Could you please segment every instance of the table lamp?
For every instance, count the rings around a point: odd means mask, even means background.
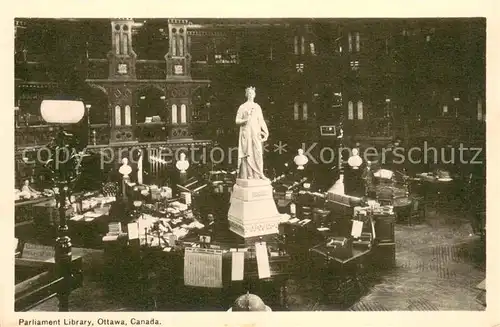
[[[68,235],[68,229],[66,217],[66,199],[69,194],[70,186],[75,182],[79,175],[79,166],[81,162],[81,153],[75,154],[75,149],[76,141],[74,136],[64,130],[64,125],[77,123],[83,118],[85,111],[84,103],[80,101],[62,100],[43,100],[41,104],[40,111],[43,119],[48,123],[60,126],[60,128],[53,140],[47,147],[51,158],[46,162],[46,166],[52,171],[52,179],[59,191],[57,200],[59,209],[59,219],[58,236],[56,240],[55,251],[55,260],[57,272],[64,280],[62,290],[59,294],[59,311],[68,311],[68,304],[69,292],[71,288],[71,278],[72,246],[70,237]]]

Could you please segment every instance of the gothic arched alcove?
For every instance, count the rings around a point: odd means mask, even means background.
[[[158,85],[147,85],[134,91],[134,100],[136,135],[140,141],[165,141],[167,138],[167,129],[166,125],[169,120],[169,111],[166,107],[166,100],[165,91]]]
[[[105,90],[98,87],[89,87],[85,90],[85,94],[83,97],[84,101],[87,106],[90,105],[90,108],[88,108],[88,120],[90,125],[97,124],[104,124],[109,125],[110,114],[109,113],[109,104],[108,95]]]
[[[149,86],[144,88],[138,89],[135,94],[134,98],[136,102],[136,122],[140,124],[141,123],[163,123],[167,122],[168,118],[168,113],[165,107],[165,94],[160,89],[153,86]],[[157,120],[159,116],[160,120]]]

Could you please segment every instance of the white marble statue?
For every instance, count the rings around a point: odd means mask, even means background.
[[[176,167],[180,172],[181,173],[186,173],[186,172],[189,167],[189,161],[186,160],[186,156],[184,153],[180,153],[179,158],[179,159],[176,163]]]
[[[235,121],[240,127],[238,147],[238,170],[240,179],[256,179],[267,180],[263,172],[263,143],[269,138],[269,133],[260,105],[254,102],[256,91],[254,87],[248,87],[246,90],[247,101],[240,106],[237,113]]]
[[[298,153],[297,156],[294,157],[294,162],[297,166],[297,169],[300,170],[304,170],[304,166],[308,163],[308,159],[307,156],[304,155],[304,153],[303,149],[298,149]]]
[[[131,167],[128,163],[128,159],[127,158],[123,158],[122,160],[122,164],[119,169],[119,173],[123,175],[124,178],[128,178],[131,172],[132,172],[132,168]]]
[[[16,200],[18,200],[22,198],[25,199],[37,198],[41,196],[43,194],[42,193],[36,190],[32,187],[31,188],[30,182],[29,180],[25,180],[20,192],[18,192],[16,196]]]
[[[356,170],[359,169],[359,168],[363,162],[363,160],[359,155],[359,150],[356,148],[355,147],[352,151],[352,156],[350,156],[348,160],[348,164],[351,168]]]
[[[143,152],[144,151],[140,150],[137,165],[137,183],[141,185],[143,184]]]

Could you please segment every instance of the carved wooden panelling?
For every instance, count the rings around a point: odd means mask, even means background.
[[[113,92],[114,97],[118,100],[120,100],[122,101],[131,99],[132,95],[132,90],[129,88],[115,88]]]
[[[178,87],[170,87],[170,97],[173,98],[188,98],[189,96],[189,88],[180,86]]]
[[[132,128],[133,127],[116,127],[112,130],[111,135],[111,141],[114,142],[128,142],[135,141],[134,134]]]
[[[178,138],[189,138],[190,136],[189,126],[172,126],[170,133],[171,138],[175,139]]]

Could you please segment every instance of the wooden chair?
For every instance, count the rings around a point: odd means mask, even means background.
[[[423,197],[415,196],[413,196],[409,199],[411,199],[411,206],[408,219],[408,225],[412,227],[413,221],[415,218],[418,222],[422,222],[425,219],[426,215],[425,203]]]
[[[376,194],[377,200],[381,205],[393,205],[394,200],[395,196],[393,188],[388,186],[389,187],[379,187]]]

